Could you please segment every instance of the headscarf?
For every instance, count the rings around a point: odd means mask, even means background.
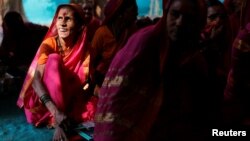
[[[44,39],[45,40],[50,37],[57,36],[56,24],[57,18],[58,13],[61,8],[66,6],[70,7],[74,10],[76,15],[79,19],[79,23],[80,23],[82,29],[79,34],[77,39],[72,51],[72,55],[65,60],[65,65],[80,76],[82,81],[85,79],[83,73],[84,73],[81,62],[84,58],[82,57],[86,49],[86,29],[84,25],[83,24],[83,11],[80,5],[74,4],[61,4],[63,5],[59,5],[57,9],[51,25]],[[40,50],[40,46],[29,68],[20,93],[17,103],[18,106],[21,107],[24,105],[24,99],[27,94],[31,89],[32,91],[32,86],[31,86],[36,68],[38,59],[38,55]]]
[[[55,13],[55,15],[53,19],[49,29],[44,39],[46,39],[53,36],[57,35],[56,26],[56,22],[57,18],[56,18],[59,11],[62,7],[68,6],[72,8],[74,10],[75,10],[77,15],[81,17],[81,19],[84,19],[84,15],[83,10],[80,5],[74,4],[75,3],[72,3],[68,4],[63,4],[59,5]],[[80,21],[81,24],[83,24],[83,21]]]
[[[106,24],[111,21],[122,12],[124,12],[123,10],[136,2],[135,0],[109,0],[105,6],[104,9],[104,15],[105,17],[103,21],[103,24]]]
[[[196,10],[200,12],[196,13],[198,14],[197,16],[198,18],[193,22],[197,23],[197,27],[198,26],[200,30],[204,27],[206,23],[207,11],[207,6],[205,1],[203,0],[198,1],[200,0],[192,1],[194,0],[187,0],[192,2],[194,3],[198,3],[195,5],[198,5],[198,8],[197,6],[195,7],[199,9]],[[165,12],[163,13],[168,13],[169,9],[171,5],[175,0],[164,0],[164,3],[167,3],[164,8]]]
[[[197,8],[196,10],[200,12],[196,13],[197,15],[195,21],[193,21],[198,28],[197,27],[197,31],[193,31],[193,33],[195,33],[197,37],[195,38],[200,38],[198,37],[200,34],[201,30],[205,27],[206,23],[207,11],[207,6],[205,1],[203,0],[197,1],[199,0],[195,0],[190,2],[196,3],[195,6]],[[159,22],[158,23],[155,29],[156,32],[163,32],[162,28],[165,29],[166,21],[167,17],[167,13],[169,12],[170,7],[175,0],[163,0],[163,16]],[[190,0],[186,0],[188,1]]]

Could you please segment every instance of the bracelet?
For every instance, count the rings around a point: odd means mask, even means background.
[[[39,98],[41,102],[45,105],[47,102],[51,101],[51,99],[48,94],[44,94]]]

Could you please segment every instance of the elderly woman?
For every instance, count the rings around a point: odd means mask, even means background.
[[[69,130],[72,125],[71,123],[78,123],[89,119],[84,119],[84,112],[86,112],[85,104],[89,96],[86,90],[84,96],[83,86],[85,85],[88,74],[88,70],[89,58],[88,49],[86,45],[87,40],[86,33],[86,29],[84,25],[82,8],[78,5],[72,4],[66,4],[58,6],[55,16],[47,34],[44,40],[40,46],[34,59],[30,67],[24,83],[17,103],[19,107],[24,107],[26,117],[28,122],[37,126],[46,125],[55,127],[54,140],[67,140],[65,132]]]
[[[101,87],[95,120],[96,124],[94,134],[94,141],[135,141],[192,140],[204,140],[207,132],[210,136],[210,130],[206,130],[213,121],[210,121],[214,115],[209,107],[211,103],[210,94],[212,89],[209,84],[206,62],[199,48],[199,39],[200,33],[206,22],[206,3],[202,0],[169,0],[165,1],[163,18],[155,25],[147,27],[137,32],[131,36],[127,43],[115,56],[111,64]]]
[[[102,26],[98,28],[93,38],[91,52],[90,51],[91,56],[90,69],[91,79],[96,86],[95,94],[98,94],[98,90],[102,83],[105,75],[113,58],[119,49],[121,49],[131,35],[135,30],[135,22],[137,18],[137,5],[135,0],[110,0],[106,5],[104,12],[105,16]]]

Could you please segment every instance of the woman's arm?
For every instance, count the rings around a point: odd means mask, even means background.
[[[44,72],[44,69],[46,64],[42,64],[44,65],[37,65],[37,66],[34,77],[33,81],[32,86],[39,98],[43,97],[44,95],[48,96],[49,100],[43,101],[46,103],[43,103],[54,117],[56,121],[56,126],[61,124],[66,117],[63,113],[62,114],[60,110],[59,112],[59,110],[50,98],[49,95],[48,91],[45,88],[42,81],[42,77]]]

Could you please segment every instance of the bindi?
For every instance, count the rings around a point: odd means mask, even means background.
[[[67,14],[67,12],[63,12],[63,16],[66,16]]]

